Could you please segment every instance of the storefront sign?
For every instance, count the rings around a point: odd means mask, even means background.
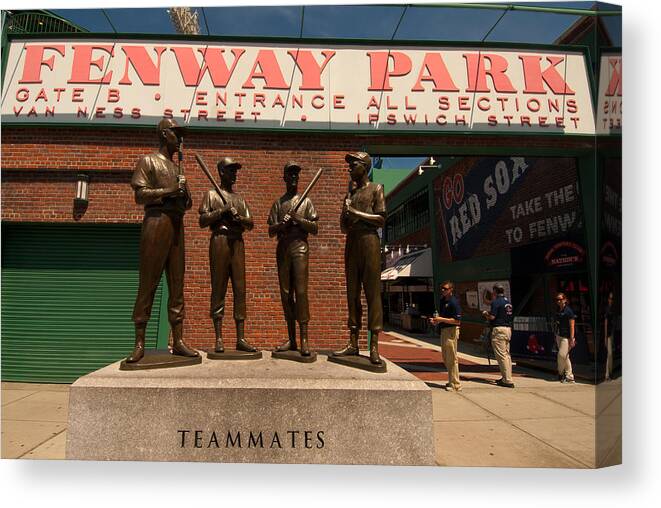
[[[622,130],[622,58],[621,54],[608,54],[602,56],[600,60],[599,87],[597,107],[597,134],[621,134]]]
[[[585,259],[585,251],[582,246],[574,242],[567,241],[563,241],[557,243],[550,248],[545,257],[546,266],[552,269],[573,267],[578,265],[582,265]]]
[[[11,41],[2,98],[2,123],[53,123],[131,125],[153,125],[162,117],[174,117],[189,125],[217,128],[272,128],[368,131],[462,131],[575,134],[595,134],[595,125],[584,53],[532,49],[405,47],[318,45],[261,44],[238,42],[187,43],[160,41],[83,39],[49,40],[28,39]]]
[[[435,180],[434,187],[437,204],[439,227],[445,231],[446,248],[454,260],[466,259],[476,255],[486,255],[508,250],[514,247],[563,235],[580,227],[582,223],[575,160],[570,158],[487,157],[463,159]]]

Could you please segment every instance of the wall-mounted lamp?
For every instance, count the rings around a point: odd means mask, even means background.
[[[77,176],[75,196],[74,199],[74,206],[80,207],[84,207],[88,205],[88,199],[89,183],[90,179],[88,175],[84,174],[78,174]]]
[[[425,165],[420,165],[418,168],[418,175],[422,175],[426,169],[437,169],[441,168],[442,164],[436,164],[437,161],[435,160],[433,156],[432,155],[429,159],[429,164]]]

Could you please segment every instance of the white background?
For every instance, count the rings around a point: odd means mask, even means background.
[[[661,397],[661,329],[659,321],[660,212],[659,113],[657,89],[661,86],[659,67],[659,4],[643,0],[624,0],[624,83],[626,98],[626,118],[624,166],[624,323],[625,329],[624,466],[595,471],[480,468],[439,468],[237,465],[158,463],[101,463],[29,461],[0,461],[0,501],[5,507],[40,506],[49,507],[132,506],[184,507],[205,505],[229,507],[252,506],[333,506],[470,507],[474,506],[513,507],[648,507],[658,503],[661,484],[659,462],[659,401]],[[163,1],[104,0],[104,7],[159,6]],[[62,1],[33,3],[32,7],[78,7]],[[26,2],[12,1],[13,7],[27,8]],[[219,5],[218,1],[200,1],[196,5]]]

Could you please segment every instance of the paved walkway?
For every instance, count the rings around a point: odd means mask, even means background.
[[[462,391],[456,393],[443,390],[449,376],[442,362],[441,348],[428,339],[423,340],[391,331],[386,334],[380,342],[380,351],[385,357],[406,369],[427,383],[432,389],[437,462],[441,465],[454,466],[565,467],[582,468],[621,463],[621,418],[622,404],[620,379],[597,386],[580,382],[573,384],[560,384],[555,375],[515,366],[513,370],[515,389],[502,388],[494,384],[501,377],[496,361],[460,352],[459,357]]]
[[[448,466],[562,467],[584,468],[621,462],[621,384],[619,380],[595,386],[579,382],[572,385],[561,384],[551,375],[518,367],[514,368],[515,389],[501,388],[493,383],[500,377],[497,365],[481,357],[459,352],[462,392],[446,392],[443,388],[447,377],[439,347],[430,342],[389,331],[379,343],[382,355],[406,369],[427,383],[432,389],[436,458],[438,464]],[[69,385],[2,383],[2,458],[64,459]]]

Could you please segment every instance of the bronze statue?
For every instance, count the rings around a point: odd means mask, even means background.
[[[237,336],[236,351],[254,352],[258,350],[245,340],[246,295],[245,256],[243,237],[243,232],[253,230],[254,223],[247,205],[243,198],[233,191],[238,171],[242,165],[227,156],[217,163],[221,183],[219,190],[208,190],[199,209],[199,224],[201,228],[209,227],[212,233],[209,244],[210,267],[212,287],[211,300],[211,317],[213,321],[215,334],[215,353],[223,353],[222,322],[225,311],[225,299],[228,282],[231,278],[234,300],[233,313],[236,326]]]
[[[300,355],[310,356],[308,341],[308,324],[310,317],[308,297],[309,257],[308,234],[318,234],[318,216],[311,201],[305,196],[312,186],[309,186],[303,196],[297,195],[300,169],[300,165],[294,162],[289,162],[284,166],[283,179],[286,185],[286,193],[273,203],[268,217],[269,237],[277,236],[278,240],[276,253],[281,300],[288,329],[288,340],[276,348],[276,352],[294,351],[298,350],[296,340],[296,322],[298,321],[300,329]]]
[[[361,285],[365,292],[368,308],[368,327],[372,334],[370,342],[370,363],[375,364],[382,364],[378,351],[378,342],[379,334],[383,327],[383,314],[380,283],[381,261],[380,240],[376,230],[385,226],[386,209],[383,186],[369,181],[368,174],[371,167],[371,160],[369,154],[362,152],[348,153],[345,158],[349,166],[350,179],[349,190],[345,199],[340,219],[341,229],[346,235],[345,254],[345,271],[349,317],[348,322],[350,337],[347,345],[344,349],[334,352],[335,357],[359,355],[358,340],[362,317],[361,294]]]
[[[192,199],[181,166],[181,145],[183,137],[183,130],[174,119],[163,119],[158,123],[159,152],[142,157],[137,163],[131,181],[136,203],[144,205],[145,211],[142,227],[140,245],[140,265],[139,286],[132,318],[135,324],[135,349],[126,360],[128,364],[139,362],[144,356],[146,326],[150,317],[154,296],[162,274],[165,269],[169,288],[168,315],[173,337],[172,354],[188,357],[199,357],[199,353],[186,345],[183,339],[184,301],[184,280],[185,264],[183,215],[192,205]],[[179,153],[179,165],[175,164],[172,159],[175,152]]]

